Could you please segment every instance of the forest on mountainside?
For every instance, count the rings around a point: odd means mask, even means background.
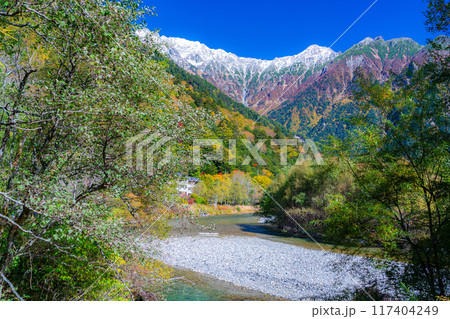
[[[179,67],[176,63],[169,59],[165,59],[159,55],[154,59],[165,61],[167,64],[167,71],[175,77],[175,83],[178,84],[182,82],[189,84],[192,88],[188,93],[193,99],[197,106],[203,106],[205,103],[205,97],[208,97],[213,100],[218,107],[231,111],[237,112],[241,114],[246,118],[258,123],[258,125],[267,127],[276,132],[280,137],[285,136],[292,137],[292,133],[277,121],[271,120],[264,115],[262,116],[258,113],[242,104],[235,101],[223,93],[210,83],[199,76],[190,73]]]

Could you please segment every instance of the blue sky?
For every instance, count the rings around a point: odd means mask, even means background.
[[[212,48],[220,48],[244,57],[251,57],[265,59],[297,54],[312,44],[330,46],[375,0],[312,0],[307,1],[265,0],[228,0],[224,1],[212,0],[144,0],[144,5],[156,7],[157,17],[150,17],[147,21],[150,29],[160,29],[162,35],[184,38],[201,42]],[[424,24],[425,19],[423,15],[427,5],[421,0],[380,0],[332,47],[336,51],[344,51],[367,36],[374,37],[381,35],[386,39],[401,37],[409,37],[424,45],[427,38],[432,36],[426,32]]]

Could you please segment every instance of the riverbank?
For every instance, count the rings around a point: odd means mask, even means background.
[[[382,291],[395,296],[396,294],[389,286],[383,270],[377,269],[372,259],[361,256],[351,256],[344,254],[334,246],[323,243],[319,244],[310,239],[290,237],[269,224],[264,224],[260,216],[253,214],[236,214],[190,218],[172,219],[168,222],[170,226],[169,239],[148,244],[151,249],[159,252],[155,257],[163,261],[168,265],[201,276],[211,276],[217,280],[221,280],[255,291],[285,299],[303,300],[316,299],[352,299],[348,296],[343,296],[346,290],[353,290],[360,282],[369,285],[376,284]],[[175,290],[193,291],[192,294],[202,295],[201,300],[223,300],[221,296],[226,296],[227,300],[243,298],[237,290],[229,289],[221,283],[213,280],[203,285],[186,282],[174,281]],[[188,296],[172,294],[171,300],[190,300]],[[257,294],[250,294],[252,298],[244,296],[245,299],[268,300]],[[201,287],[212,286],[206,289],[211,295]],[[370,296],[363,296],[370,300]],[[207,235],[215,237],[203,237]]]
[[[212,205],[196,204],[192,204],[187,209],[195,216],[210,216],[231,215],[248,214],[257,212],[258,208],[254,206],[248,205],[218,205],[216,206]]]
[[[187,268],[237,285],[268,294],[292,300],[321,300],[334,299],[348,291],[363,287],[367,278],[376,283],[384,293],[395,294],[390,288],[383,270],[377,269],[370,259],[358,256],[350,256],[341,254],[310,249],[253,237],[233,236],[227,236],[214,238],[189,236],[172,238],[159,242],[157,247],[161,252],[159,258],[168,265]]]

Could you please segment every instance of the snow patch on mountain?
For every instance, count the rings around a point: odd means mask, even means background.
[[[276,58],[272,60],[266,60],[244,57],[240,57],[235,54],[219,49],[213,49],[199,42],[180,38],[161,36],[144,28],[135,34],[144,41],[158,43],[161,51],[182,68],[192,73],[199,75],[214,85],[220,90],[235,100],[249,107],[277,105],[290,97],[304,80],[316,71],[320,70],[329,62],[336,58],[339,54],[327,47],[312,45],[302,52],[296,55]],[[272,104],[271,100],[276,100]]]
[[[219,68],[224,67],[228,72],[233,73],[247,74],[251,76],[260,74],[269,71],[279,72],[283,70],[291,71],[296,70],[300,67],[307,69],[321,65],[335,58],[338,54],[330,48],[312,45],[302,52],[296,55],[277,58],[270,60],[265,60],[252,58],[240,57],[232,53],[227,52],[221,49],[212,49],[197,41],[192,41],[180,38],[161,36],[147,29],[137,30],[136,35],[143,40],[149,38],[154,41],[157,38],[162,46],[162,51],[177,63],[186,66],[186,63],[204,72],[209,68]],[[295,65],[297,68],[288,69]]]
[[[336,57],[338,54],[329,48],[312,45],[302,52],[293,56],[289,56],[267,60],[239,57],[232,53],[227,52],[221,49],[212,49],[197,41],[192,41],[180,38],[169,37],[161,36],[161,42],[165,44],[167,48],[166,53],[177,62],[186,62],[198,69],[205,71],[209,66],[224,67],[231,73],[262,73],[268,71],[272,71],[279,72],[294,65],[301,65],[303,68],[308,69],[317,65],[326,63]]]

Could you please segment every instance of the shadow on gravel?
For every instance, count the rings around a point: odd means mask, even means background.
[[[276,236],[289,237],[291,236],[276,230],[273,226],[267,225],[257,224],[259,225],[251,224],[236,224],[240,227],[241,231],[246,232],[258,234],[272,235]]]
[[[318,249],[323,250],[324,246],[328,248],[325,250],[332,250],[331,247],[332,243],[328,243],[318,240],[320,239],[313,240],[305,235],[306,236],[296,236],[286,232],[283,232],[274,225],[266,224],[236,224],[240,229],[243,232],[269,236],[269,240],[270,239],[278,238],[283,240],[279,241],[291,244],[303,246],[310,249]],[[285,240],[289,240],[289,242],[285,242]],[[320,242],[320,246],[316,245]]]

